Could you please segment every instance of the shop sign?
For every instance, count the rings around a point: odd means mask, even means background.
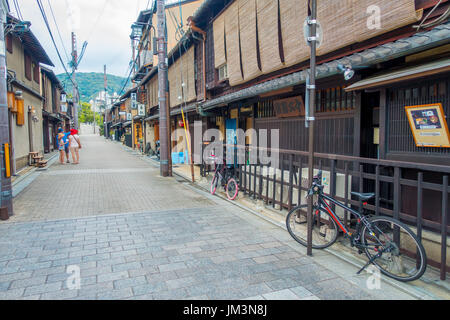
[[[127,113],[127,121],[133,120],[132,119],[132,114],[131,113]]]
[[[409,106],[405,107],[411,130],[417,147],[441,147],[450,148],[450,136],[448,126],[444,114],[442,104],[438,103],[436,104]]]
[[[145,116],[145,105],[143,104],[138,104],[138,115],[141,116]]]
[[[302,95],[301,96],[293,97],[279,100],[275,100],[273,104],[276,117],[280,118],[304,116],[305,114],[305,108]]]
[[[134,91],[134,93],[131,93],[131,109],[137,109],[137,95]]]

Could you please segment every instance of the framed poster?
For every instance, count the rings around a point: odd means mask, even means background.
[[[438,103],[436,104],[409,106],[405,107],[406,112],[415,141],[417,147],[433,147],[450,148],[450,135],[442,104]]]

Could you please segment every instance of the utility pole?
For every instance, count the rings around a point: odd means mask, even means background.
[[[73,96],[74,118],[74,126],[78,131],[78,113],[79,103],[78,99],[79,95],[78,90],[78,86],[76,80],[76,71],[78,63],[77,46],[76,40],[76,36],[74,32],[72,32],[72,66],[73,92]]]
[[[104,65],[104,89],[105,95],[104,112],[104,119],[106,119],[107,105],[107,78],[106,69],[106,65]],[[104,127],[104,135],[107,139],[108,137],[108,135],[106,126],[106,122],[105,120]]]
[[[12,192],[11,180],[10,175],[6,174],[9,168],[6,167],[9,165],[9,145],[10,141],[9,128],[9,120],[7,94],[7,73],[5,44],[4,25],[6,22],[6,15],[8,10],[3,0],[0,4],[1,13],[0,11],[0,42],[2,50],[0,52],[0,74],[2,75],[0,78],[0,143],[2,148],[0,168],[1,168],[0,174],[1,180],[0,215],[3,219],[7,219],[8,217],[13,215]]]
[[[159,97],[159,113],[160,135],[160,175],[164,177],[169,176],[169,145],[168,118],[170,114],[168,111],[167,90],[168,85],[167,72],[168,65],[167,52],[166,29],[165,8],[165,4],[164,0],[157,0],[157,31],[158,39],[157,37],[158,67]]]
[[[308,41],[311,48],[309,83],[306,88],[309,93],[309,116],[307,119],[307,123],[309,126],[309,143],[308,174],[309,184],[312,184],[314,176],[314,142],[315,112],[316,86],[316,60],[317,38],[317,0],[310,0],[309,14],[308,20],[309,30],[310,31]],[[312,256],[312,238],[313,208],[313,195],[308,200],[307,229],[307,255]]]

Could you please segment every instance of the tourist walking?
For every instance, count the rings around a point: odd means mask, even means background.
[[[64,157],[66,153],[66,136],[62,128],[59,128],[58,131],[57,142],[58,140],[58,148],[60,155],[59,159],[60,163],[61,164],[65,164],[64,161]]]
[[[78,130],[74,129],[71,129],[70,135],[69,138],[69,145],[70,151],[72,155],[72,159],[74,164],[79,164],[79,148],[80,150],[82,146],[81,145],[80,139],[78,134]]]

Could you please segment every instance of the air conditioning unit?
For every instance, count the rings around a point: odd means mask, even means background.
[[[227,66],[227,64],[222,65],[218,70],[219,74],[219,81],[223,80],[228,79]]]

